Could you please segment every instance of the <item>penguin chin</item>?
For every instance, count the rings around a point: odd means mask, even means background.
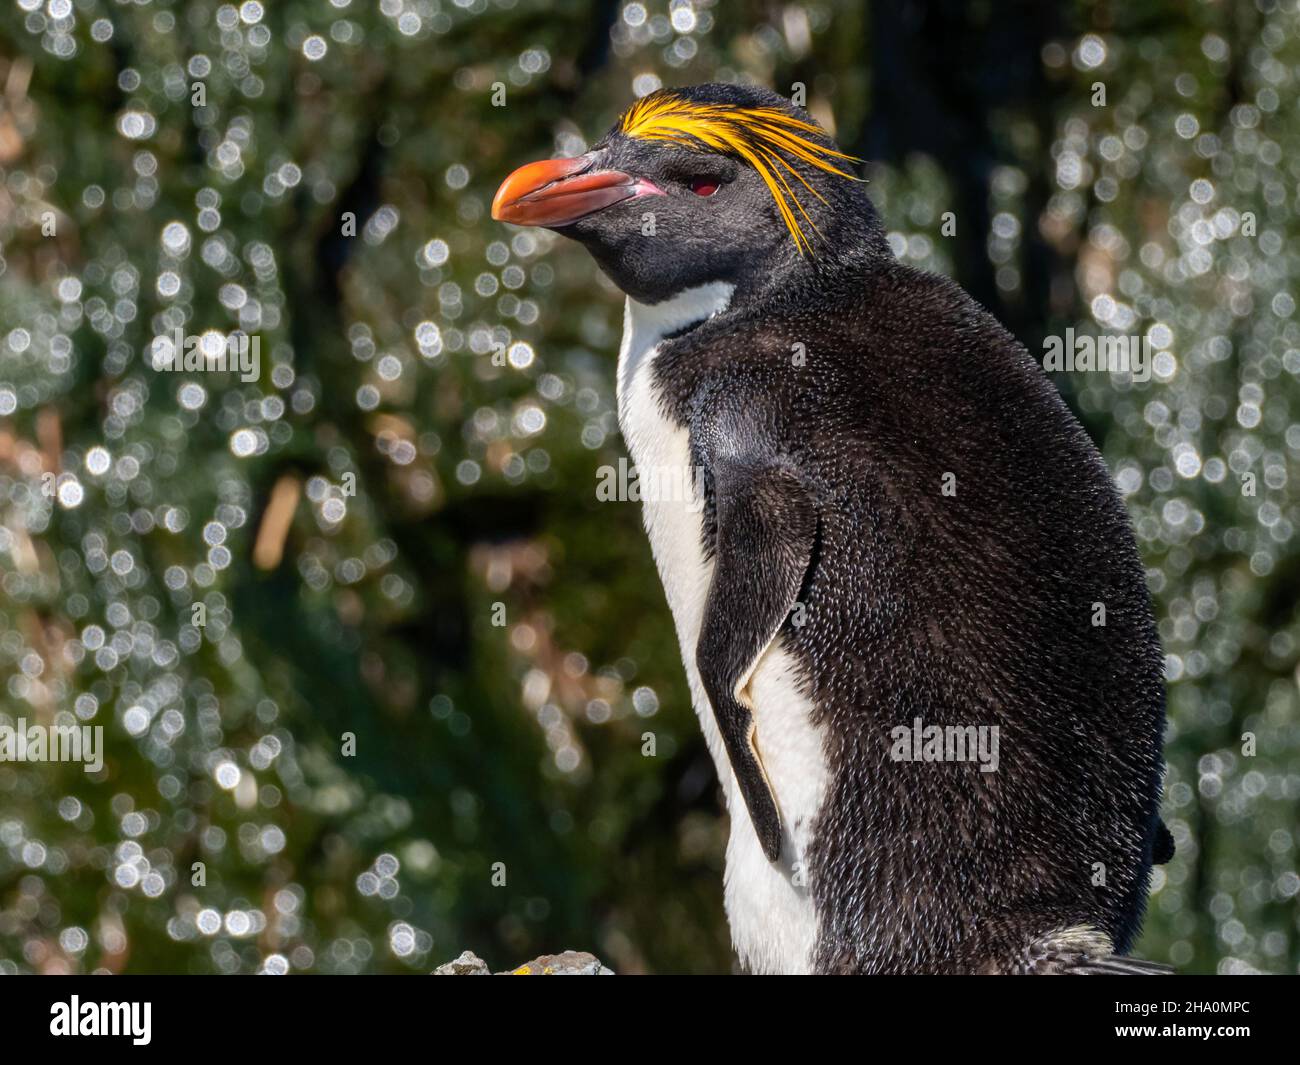
[[[639,303],[651,306],[666,301],[684,290],[717,281],[729,281],[725,271],[701,269],[705,264],[663,260],[664,248],[658,238],[629,235],[611,242],[607,233],[582,233],[582,223],[577,223],[565,233],[583,243],[604,275],[624,294]]]
[[[702,247],[700,241],[677,242],[663,235],[645,236],[629,225],[609,225],[602,216],[613,216],[629,207],[622,204],[557,231],[583,244],[604,275],[625,295],[644,305],[658,305],[687,290],[724,282],[740,293],[752,293],[787,272],[779,257],[763,246],[726,246]]]

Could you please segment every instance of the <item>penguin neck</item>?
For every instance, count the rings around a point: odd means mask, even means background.
[[[776,261],[744,264],[733,279],[734,289],[728,307],[729,311],[738,314],[750,308],[765,315],[782,306],[807,309],[815,306],[829,293],[850,288],[868,286],[896,262],[885,244],[882,248],[869,241],[846,242],[838,245],[820,240],[815,248],[802,255],[791,246]]]
[[[625,306],[624,329],[618,364],[618,391],[621,397],[629,393],[633,379],[646,361],[652,359],[665,338],[679,335],[731,310],[736,286],[729,282],[716,281],[684,290],[653,304],[641,303],[628,295]]]

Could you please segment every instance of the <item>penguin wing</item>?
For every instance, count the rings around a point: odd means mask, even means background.
[[[763,768],[752,705],[745,690],[757,662],[776,637],[798,596],[812,556],[817,526],[816,508],[797,474],[781,460],[740,455],[720,458],[712,466],[716,520],[715,563],[696,651],[697,666],[751,820],[768,861],[779,859],[783,832],[776,798]]]

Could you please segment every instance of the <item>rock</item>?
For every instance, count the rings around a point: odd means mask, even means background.
[[[491,975],[487,964],[470,951],[466,950],[457,959],[439,966],[432,975]]]
[[[495,975],[614,975],[612,971],[604,966],[596,957],[587,952],[566,951],[559,954],[541,956],[516,968]],[[434,975],[491,975],[486,963],[469,951],[465,951],[456,959],[440,966],[434,971]]]
[[[613,971],[605,967],[598,959],[588,952],[566,951],[559,954],[541,956],[525,964],[500,975],[613,975]]]

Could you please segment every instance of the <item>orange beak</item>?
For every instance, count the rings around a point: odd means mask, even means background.
[[[589,154],[575,158],[544,160],[528,164],[511,173],[498,189],[492,205],[492,217],[497,220],[523,226],[561,227],[612,205],[637,196],[664,193],[650,182],[615,170],[589,170],[593,159]]]

